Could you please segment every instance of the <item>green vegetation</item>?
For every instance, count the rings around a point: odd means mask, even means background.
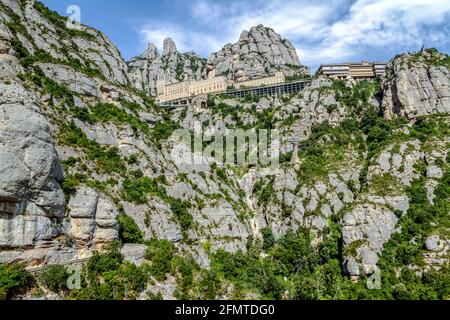
[[[433,270],[427,273],[421,278],[405,267],[398,277],[396,272],[397,268],[413,261],[403,259],[418,252],[407,248],[413,246],[420,248],[424,244],[411,245],[409,235],[404,239],[403,244],[396,242],[405,235],[396,234],[385,250],[380,266],[382,273],[382,290],[368,290],[363,276],[358,283],[352,283],[346,274],[342,274],[341,230],[339,224],[332,222],[331,227],[325,230],[323,242],[317,247],[312,247],[309,233],[301,230],[298,234],[288,233],[276,242],[270,229],[263,229],[263,243],[249,239],[248,253],[238,252],[233,254],[220,250],[211,256],[211,267],[210,271],[197,269],[195,264],[185,266],[187,276],[181,277],[177,270],[172,270],[172,274],[177,276],[179,288],[178,294],[185,299],[216,299],[227,291],[227,297],[234,299],[242,299],[249,294],[254,294],[263,299],[335,300],[354,299],[448,299],[450,295],[450,268],[444,268],[438,272]],[[161,262],[160,265],[166,275],[169,266]],[[415,221],[413,226],[420,227],[424,221]],[[163,258],[173,261],[177,260],[171,255]],[[405,219],[410,221],[412,210]],[[189,284],[188,288],[183,284],[184,280]],[[232,291],[226,290],[232,285]],[[159,252],[160,258],[164,252]],[[260,255],[264,251],[266,255]]]
[[[440,53],[437,49],[433,48],[432,48],[424,50],[423,54],[423,52],[420,51],[413,55],[411,60],[410,63],[414,63],[419,61],[423,61],[429,66],[434,66],[438,67],[442,66],[448,68],[446,69],[450,69],[450,56],[444,53]],[[426,57],[424,54],[425,53]]]
[[[88,160],[95,162],[100,172],[109,173],[116,173],[120,175],[124,175],[126,171],[125,165],[119,154],[118,148],[112,148],[104,147],[89,139],[83,131],[76,126],[74,122],[61,125],[61,131],[59,137],[60,143],[71,146],[81,148],[86,154]]]
[[[300,181],[306,182],[313,181],[313,177],[325,177],[332,169],[337,167],[344,162],[348,160],[345,153],[354,150],[358,152],[361,158],[365,148],[363,135],[358,128],[358,123],[350,120],[343,122],[339,127],[333,127],[327,122],[323,122],[321,125],[313,125],[309,139],[302,142],[299,146],[299,156],[302,161],[302,166],[298,173]]]
[[[90,66],[90,61],[83,63],[70,55],[64,44],[60,52],[65,56],[65,60],[58,59],[53,57],[48,53],[38,48],[35,44],[33,39],[26,28],[22,23],[20,17],[5,5],[0,4],[0,8],[8,14],[12,21],[7,23],[7,27],[11,30],[14,36],[12,40],[12,46],[21,64],[28,70],[32,69],[34,63],[36,62],[60,64],[69,66],[78,71],[80,71],[91,77],[95,77],[106,80],[101,71]],[[70,39],[74,37],[80,37],[90,41],[95,41],[96,37],[88,32],[72,29],[67,29],[66,24],[67,18],[62,17],[55,12],[48,9],[41,2],[35,2],[34,6],[41,14],[45,18],[56,27],[58,36]],[[32,56],[22,44],[18,38],[18,34],[24,36],[33,46],[35,52]]]
[[[210,108],[215,106],[215,99],[213,95],[212,94],[208,94],[207,99],[207,106]]]
[[[262,247],[265,252],[266,252],[272,248],[275,243],[276,242],[271,229],[266,227],[261,230],[261,232],[263,240]]]
[[[171,242],[166,240],[161,240],[153,239],[148,242],[148,248],[146,253],[146,257],[150,262],[150,271],[152,275],[156,280],[161,281],[165,280],[166,276],[172,269],[172,260],[175,254],[175,247]]]
[[[117,124],[126,125],[130,125],[136,133],[138,129],[145,133],[149,133],[150,129],[147,124],[139,119],[136,115],[129,113],[124,109],[120,108],[113,104],[107,103],[98,103],[90,108],[90,110],[83,108],[75,108],[74,111],[76,117],[85,122],[92,124],[99,122],[112,122]]]
[[[69,39],[75,37],[79,37],[89,41],[96,41],[96,36],[86,31],[73,29],[67,29],[66,24],[67,18],[59,15],[58,13],[47,8],[45,5],[38,1],[34,2],[34,8],[47,20],[56,27],[56,29],[58,36]]]
[[[143,177],[139,179],[128,179],[124,181],[123,188],[123,197],[127,200],[139,204],[143,204],[147,202],[147,197],[150,195],[158,197],[170,205],[171,210],[175,215],[180,224],[183,231],[187,231],[193,224],[193,219],[190,213],[188,212],[189,204],[178,199],[176,199],[167,195],[165,189],[162,185],[165,181],[163,176],[158,179],[152,179],[147,177]]]
[[[136,299],[141,292],[145,289],[149,275],[144,266],[140,267],[128,262],[124,262],[119,243],[112,243],[105,253],[96,253],[92,256],[83,269],[82,289],[70,291],[69,299],[80,300],[122,300],[126,299],[131,300]]]
[[[245,110],[256,118],[256,123],[244,125],[242,118],[242,107],[238,106],[232,106],[222,102],[215,105],[211,108],[213,114],[218,114],[224,117],[230,116],[235,123],[234,128],[246,130],[253,129],[259,130],[260,129],[265,129],[269,130],[274,128],[274,117],[277,110],[273,108],[268,108],[258,112],[255,109]],[[232,128],[232,125],[227,127]]]
[[[169,197],[166,201],[169,203],[171,210],[176,216],[181,225],[181,229],[186,232],[193,224],[194,223],[192,215],[189,213],[188,208],[190,207],[190,203],[184,202],[178,199],[176,199]]]
[[[17,36],[18,32],[19,33],[32,43],[33,43],[32,38],[29,34],[26,28],[22,23],[21,19],[14,11],[4,4],[0,2],[0,9],[7,14],[7,16],[13,21],[6,22],[6,26],[10,29],[14,36],[14,37],[13,41],[18,41]],[[13,43],[13,47],[15,50],[14,46],[14,42]]]
[[[331,89],[335,91],[336,97],[338,101],[350,111],[351,111],[353,115],[360,116],[364,112],[370,107],[370,101],[373,97],[376,98],[380,98],[382,93],[381,92],[381,85],[379,81],[362,81],[357,83],[350,87],[349,87],[345,81],[341,80],[334,80]]]
[[[34,282],[33,277],[22,265],[6,265],[0,264],[0,300],[4,300],[9,299],[13,297],[18,294],[26,292],[26,290],[32,287]]]
[[[245,103],[259,103],[261,99],[261,97],[260,96],[248,94],[249,95],[247,95],[241,100]]]
[[[349,151],[355,151],[360,157],[355,162],[364,166],[361,182],[364,188],[371,188],[380,196],[394,195],[399,190],[407,193],[410,199],[410,208],[406,214],[398,214],[400,232],[394,234],[385,247],[379,262],[382,274],[382,290],[367,290],[364,275],[358,283],[352,283],[342,270],[342,234],[340,216],[330,217],[329,226],[320,235],[324,241],[316,246],[311,245],[312,235],[306,230],[286,234],[278,239],[270,228],[261,229],[262,239],[249,238],[247,252],[228,253],[222,250],[211,252],[213,238],[203,244],[211,259],[211,269],[201,269],[190,256],[180,256],[174,244],[166,240],[145,241],[143,233],[132,217],[126,215],[122,209],[118,219],[121,243],[142,243],[148,246],[146,254],[149,264],[138,267],[123,260],[119,243],[114,243],[103,253],[95,253],[83,269],[82,289],[68,292],[66,285],[68,275],[63,265],[45,268],[38,276],[39,283],[52,292],[66,294],[71,299],[135,299],[145,289],[150,277],[164,282],[169,274],[177,279],[177,299],[215,299],[225,297],[240,299],[256,296],[267,299],[450,299],[450,270],[448,266],[438,271],[432,269],[419,278],[407,265],[426,266],[423,259],[425,239],[436,232],[448,234],[449,220],[450,175],[448,159],[438,163],[445,173],[436,189],[434,204],[430,204],[427,198],[425,163],[416,164],[422,176],[405,190],[391,174],[372,176],[370,184],[364,179],[372,160],[388,145],[414,139],[428,143],[435,139],[445,140],[450,133],[446,114],[420,118],[404,133],[398,129],[405,127],[406,120],[387,121],[371,103],[373,99],[381,99],[381,83],[364,81],[351,86],[345,81],[334,81],[331,88],[319,88],[319,94],[332,90],[336,93],[336,99],[348,112],[350,118],[333,127],[327,122],[312,127],[309,139],[301,143],[299,154],[302,166],[298,173],[299,181],[309,183],[325,177],[342,164],[353,165],[346,156]],[[100,103],[84,108],[76,107],[70,90],[47,77],[36,64],[40,62],[66,65],[91,77],[106,79],[91,62],[74,58],[64,45],[60,50],[65,59],[57,59],[37,48],[20,18],[4,5],[0,5],[13,21],[5,23],[14,35],[11,44],[25,72],[19,77],[28,84],[34,85],[64,106],[64,114],[90,124],[110,122],[122,126],[131,126],[136,136],[141,134],[159,146],[180,126],[165,112],[153,129],[139,117],[139,111],[146,109],[133,102],[122,100],[120,104]],[[115,174],[121,176],[121,199],[138,204],[146,204],[150,196],[157,197],[167,203],[181,227],[186,240],[187,231],[194,227],[190,202],[173,198],[166,193],[164,176],[154,179],[144,176],[143,172],[127,170],[126,164],[133,165],[139,162],[137,155],[122,159],[117,148],[103,147],[88,138],[73,122],[60,124],[59,142],[80,149],[86,156],[68,159],[62,163],[68,173],[63,183],[64,193],[70,197],[81,183],[103,191],[120,183],[114,179],[106,182],[93,181],[88,178],[94,169],[98,174]],[[241,100],[247,108],[215,102],[214,97],[208,96],[207,104],[215,115],[230,116],[237,128],[271,129],[279,126],[288,127],[299,121],[299,115],[294,113],[278,124],[276,118],[279,108],[268,108],[262,111],[256,111],[260,97],[250,95]],[[0,265],[0,299],[9,299],[30,289],[34,286],[33,276],[20,265]],[[55,26],[58,34],[63,41],[78,37],[94,42],[97,37],[95,32],[66,29],[66,20],[37,1],[34,6],[42,16]],[[210,197],[229,201],[242,221],[247,213],[243,205],[231,199],[228,187],[238,189],[224,168],[210,166],[220,186],[220,194]],[[276,201],[273,178],[257,181],[253,190],[260,207],[267,208],[270,203]],[[430,66],[450,67],[449,55],[441,55],[434,49],[428,49],[426,58],[422,52],[411,56],[409,63],[424,62]],[[21,35],[29,40],[34,49],[32,55],[20,41]],[[284,219],[292,215],[292,208],[280,203]],[[126,88],[141,95],[148,107],[153,106],[153,101],[135,89]],[[194,70],[205,64],[205,60],[198,61],[189,56]],[[294,154],[290,153],[282,156],[281,163],[288,166]],[[183,64],[179,64],[176,71],[178,80],[183,79]],[[243,120],[253,116],[257,123],[245,125]],[[152,208],[146,214],[145,224],[150,225]],[[355,193],[359,192],[352,180],[347,186]],[[327,106],[328,113],[336,113],[337,105]],[[205,208],[205,200],[196,199],[198,208]],[[286,78],[292,81],[305,77],[300,75]],[[288,104],[292,97],[283,96],[282,101]],[[355,245],[345,249],[350,252],[357,251]],[[180,180],[190,183],[185,175],[180,175]],[[92,169],[87,167],[87,162],[96,165]],[[287,66],[298,71],[303,67]],[[152,297],[160,300],[161,294]]]
[[[176,67],[176,79],[179,81],[183,81],[184,79],[184,66],[183,64],[179,62]]]
[[[133,219],[123,213],[121,213],[118,218],[119,228],[119,237],[122,243],[143,243],[143,236],[142,232],[139,227]]]
[[[313,181],[312,177],[324,177],[337,165],[346,161],[345,152],[353,149],[359,153],[361,162],[363,158],[372,159],[384,149],[387,145],[417,138],[423,142],[433,139],[443,139],[450,134],[449,126],[445,119],[445,115],[437,115],[425,117],[419,117],[412,127],[408,128],[409,134],[403,133],[397,130],[406,126],[406,120],[402,118],[389,121],[383,118],[382,114],[369,103],[370,97],[378,93],[377,84],[361,82],[352,89],[346,87],[345,82],[335,81],[333,85],[339,93],[339,99],[344,105],[348,105],[352,112],[353,116],[334,127],[327,122],[312,126],[310,137],[299,145],[299,156],[302,161],[302,167],[299,173],[299,178],[303,181]],[[367,156],[363,155],[367,152]]]
[[[273,188],[274,180],[272,179],[266,183],[265,184],[263,180],[260,180],[256,183],[255,184],[253,188],[253,194],[255,194],[259,200],[259,206],[263,207],[267,205],[274,196],[274,192]]]
[[[156,196],[162,199],[166,198],[166,194],[164,188],[159,185],[163,180],[152,179],[147,177],[143,177],[139,179],[128,179],[124,181],[123,186],[123,195],[125,200],[133,202],[139,204],[143,204],[147,202],[147,196],[152,195]]]
[[[172,135],[174,131],[180,128],[180,126],[176,123],[168,118],[165,118],[164,121],[159,121],[156,125],[152,130],[152,135],[156,142],[160,143],[162,141],[166,140]]]
[[[31,68],[33,71],[19,75],[19,78],[23,81],[29,81],[33,83],[41,89],[43,93],[51,94],[52,97],[61,100],[61,103],[71,106],[74,104],[72,95],[67,87],[60,85],[53,80],[45,76],[45,75],[39,67],[35,66]]]
[[[39,278],[46,288],[55,293],[59,293],[67,290],[67,286],[68,274],[66,268],[63,266],[57,265],[55,266],[51,266],[47,267],[39,273]]]
[[[92,68],[89,61],[84,64],[78,59],[70,56],[66,48],[65,52],[66,56],[65,60],[58,59],[53,57],[48,53],[40,49],[36,49],[36,52],[32,55],[23,52],[23,49],[20,49],[21,51],[20,55],[21,59],[21,63],[25,68],[29,69],[33,67],[34,63],[38,62],[55,64],[64,65],[70,67],[76,71],[80,71],[89,77],[96,77],[106,81],[106,79],[99,69]]]
[[[307,68],[306,66],[299,66],[287,64],[286,66],[298,72],[299,70],[300,72],[301,73],[297,73],[291,76],[286,76],[286,82],[292,82],[300,80],[307,80],[311,78],[311,76],[304,71],[308,69]]]
[[[368,187],[369,187],[378,195],[383,196],[392,196],[397,195],[402,193],[403,188],[394,176],[390,174],[385,174],[381,175],[373,176]]]
[[[110,103],[98,103],[89,109],[76,107],[73,108],[75,117],[85,122],[92,124],[99,122],[111,122],[120,125],[130,125],[136,134],[140,131],[141,132],[158,144],[170,137],[175,130],[179,128],[179,125],[167,118],[157,123],[154,128],[150,128],[146,122],[142,121],[136,113],[141,108],[137,105],[127,101],[122,101],[121,104],[132,112],[128,112],[124,109]]]
[[[337,245],[330,234],[327,239],[332,239],[331,243],[325,242],[323,246],[318,250],[311,247],[309,237],[306,233],[288,234],[276,242],[271,235],[271,231],[266,230],[264,245],[267,252],[266,258],[261,256],[262,246],[260,242],[249,239],[248,253],[239,252],[231,254],[221,250],[212,255],[211,270],[201,270],[196,272],[195,280],[190,286],[190,290],[183,296],[193,299],[216,299],[224,293],[225,288],[232,284],[234,289],[226,295],[232,299],[242,299],[249,293],[255,293],[262,299],[303,299],[307,298],[316,299],[331,299],[335,296],[337,287],[341,282],[351,282],[341,275],[339,263],[336,259],[338,252]],[[318,268],[327,272],[331,275],[322,279],[317,277]],[[318,291],[316,286],[322,286],[324,291]],[[317,282],[317,285],[312,287],[312,282]]]
[[[438,271],[432,270],[420,278],[412,271],[403,266],[413,264],[423,267],[423,249],[426,238],[434,232],[436,225],[444,229],[450,227],[448,216],[450,206],[448,201],[450,194],[449,182],[450,178],[450,172],[447,163],[447,167],[444,177],[436,189],[436,197],[434,206],[429,203],[426,195],[425,176],[416,180],[408,190],[411,203],[407,214],[400,217],[399,225],[402,231],[393,235],[391,239],[385,246],[384,251],[379,263],[383,275],[382,290],[374,292],[370,297],[386,299],[419,299],[444,300],[450,298],[450,268],[447,266]],[[397,274],[398,268],[402,268],[401,276]]]

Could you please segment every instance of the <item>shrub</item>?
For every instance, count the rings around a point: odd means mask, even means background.
[[[86,108],[75,107],[73,110],[74,112],[74,116],[80,120],[84,122],[86,122],[90,124],[94,124],[95,122],[95,120]]]
[[[71,291],[70,298],[84,300],[113,300],[136,299],[139,294],[144,290],[148,278],[144,267],[138,267],[131,263],[123,261],[123,257],[120,252],[120,243],[112,243],[105,253],[96,253],[89,260],[84,269],[83,288]]]
[[[121,246],[120,243],[114,242],[107,248],[105,253],[94,252],[94,255],[90,258],[85,267],[88,278],[92,283],[98,281],[97,276],[109,271],[117,270],[123,261],[123,256],[120,251]]]
[[[32,287],[34,280],[32,275],[27,271],[23,265],[19,265],[15,264],[11,265],[4,265],[0,264],[0,300],[3,300],[11,298],[20,293],[24,292],[28,289]]]
[[[164,121],[159,121],[156,125],[152,130],[152,137],[156,142],[160,143],[160,142],[168,139],[173,133],[173,132],[179,128],[178,124],[169,119],[165,119]]]
[[[191,214],[187,211],[188,204],[178,199],[170,198],[166,199],[168,200],[171,210],[175,215],[180,223],[182,231],[186,231],[192,226],[193,222],[193,218]]]
[[[60,135],[61,143],[81,148],[86,152],[89,160],[95,161],[101,171],[107,173],[114,172],[120,174],[124,174],[126,170],[124,162],[119,154],[119,150],[115,147],[112,148],[100,146],[97,142],[90,140],[82,130],[76,126],[74,122],[62,125]]]
[[[65,177],[62,185],[63,191],[67,199],[71,198],[69,197],[75,194],[76,190],[80,183],[84,181],[85,177],[84,176],[76,175],[70,175]]]
[[[267,251],[271,249],[275,243],[275,238],[274,238],[272,230],[269,228],[263,228],[261,231],[261,232],[263,239],[263,247],[264,251]]]
[[[123,243],[142,243],[143,241],[143,236],[142,232],[139,227],[134,220],[130,217],[122,213],[123,214],[120,214],[118,218],[119,228],[119,237]]]
[[[215,105],[215,99],[213,95],[209,94],[208,93],[207,100],[207,106],[210,107],[214,107]]]
[[[90,41],[96,41],[96,37],[93,35],[83,30],[69,29],[66,26],[66,18],[62,17],[56,12],[49,9],[43,4],[38,1],[36,1],[33,6],[40,14],[52,24],[56,27],[57,34],[61,37],[67,38],[76,37],[80,37]]]
[[[147,202],[147,196],[152,195],[156,196],[168,203],[172,211],[175,215],[180,224],[183,231],[189,230],[193,223],[193,219],[191,215],[188,211],[188,204],[180,200],[168,196],[164,188],[159,184],[164,182],[161,178],[157,179],[153,179],[146,177],[138,179],[126,179],[123,184],[123,193],[124,197],[127,201],[131,201],[138,204],[142,204]]]
[[[147,195],[154,195],[159,197],[162,199],[166,199],[166,194],[164,188],[160,187],[157,179],[152,179],[147,177],[143,177],[139,179],[126,179],[123,184],[123,188],[124,198],[129,201],[139,204],[143,204],[147,202]]]
[[[159,281],[163,281],[165,278],[167,273],[171,272],[172,264],[172,260],[174,256],[175,252],[175,247],[170,241],[166,240],[161,240],[153,239],[148,242],[148,246],[146,254],[146,259],[148,259],[151,263],[150,271],[153,277]]]
[[[65,267],[57,265],[58,266],[50,266],[45,268],[39,275],[39,277],[45,286],[54,293],[58,293],[67,289],[68,274]]]

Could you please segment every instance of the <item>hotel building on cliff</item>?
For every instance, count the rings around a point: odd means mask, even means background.
[[[375,79],[384,76],[386,72],[386,63],[378,62],[370,63],[365,61],[358,63],[344,63],[326,64],[322,64],[317,72],[318,75],[324,75],[334,79],[352,79],[358,81]]]
[[[205,95],[212,93],[217,93],[226,92],[229,87],[237,89],[264,86],[284,83],[286,80],[284,73],[280,71],[271,76],[262,78],[236,82],[229,80],[223,76],[215,76],[215,72],[210,72],[208,79],[196,81],[184,81],[172,83],[168,83],[163,80],[157,80],[157,101],[160,103],[193,97],[204,94]]]

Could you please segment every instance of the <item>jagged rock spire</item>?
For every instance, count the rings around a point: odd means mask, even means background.
[[[166,38],[165,40],[164,38],[163,49],[163,56],[176,54],[178,52],[177,49],[175,42],[170,38]]]

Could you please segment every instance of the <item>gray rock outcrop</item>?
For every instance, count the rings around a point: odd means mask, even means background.
[[[64,216],[64,195],[60,184],[63,178],[63,170],[54,147],[54,143],[47,120],[39,111],[39,106],[36,97],[30,94],[18,83],[10,80],[9,84],[0,81],[0,146],[0,247],[17,247],[34,245],[39,242],[50,240],[59,235],[58,223]]]
[[[70,226],[69,235],[74,238],[77,244],[82,247],[88,247],[92,245],[97,245],[106,244],[118,239],[118,227],[117,218],[119,213],[115,205],[108,198],[101,196],[94,190],[90,188],[80,187],[77,192],[70,200],[68,206],[70,221]]]
[[[450,112],[450,72],[448,62],[448,55],[439,53],[431,49],[414,54],[408,54],[400,56],[389,63],[387,77],[384,82],[384,89],[383,110],[387,119],[391,119],[396,116],[401,116],[409,118],[414,118],[418,116],[429,115],[437,113],[446,113]]]
[[[227,77],[232,80],[245,80],[273,75],[277,71],[281,70],[288,76],[307,74],[308,70],[300,64],[298,56],[294,47],[288,40],[284,39],[271,28],[267,28],[261,25],[252,28],[248,31],[243,31],[238,42],[234,44],[228,44],[221,50],[215,53],[212,53],[208,59],[208,70],[216,70],[216,75],[222,75]]]
[[[247,250],[248,238],[261,238],[261,229],[269,227],[277,240],[288,232],[308,229],[315,247],[325,240],[330,229],[342,230],[344,271],[354,277],[373,272],[387,243],[395,232],[402,232],[399,222],[411,207],[408,188],[422,177],[429,205],[440,204],[442,194],[440,186],[447,173],[448,135],[444,130],[428,141],[408,134],[414,125],[413,121],[399,129],[383,128],[390,131],[392,140],[369,144],[378,133],[361,129],[361,117],[369,106],[378,110],[383,108],[386,118],[404,116],[409,118],[448,111],[449,75],[445,57],[432,52],[400,56],[393,61],[384,84],[384,100],[382,106],[372,90],[365,91],[351,82],[346,82],[347,88],[336,89],[336,83],[325,77],[315,78],[300,94],[268,97],[253,100],[216,98],[215,106],[204,110],[184,108],[163,112],[135,88],[154,94],[157,78],[173,81],[205,79],[209,70],[233,80],[243,80],[268,76],[279,70],[290,76],[302,75],[308,71],[300,65],[294,46],[271,29],[259,26],[243,33],[238,43],[228,45],[205,61],[192,53],[180,53],[171,39],[165,39],[161,55],[152,43],[142,55],[125,64],[118,51],[102,33],[87,27],[72,33],[46,17],[46,12],[31,1],[0,0],[0,263],[21,262],[31,265],[58,263],[87,256],[118,238],[118,214],[125,214],[133,219],[146,240],[156,238],[171,241],[178,250],[191,255],[203,267],[210,267],[209,253],[222,249],[231,252]],[[196,166],[175,161],[172,152],[179,145],[191,156],[190,143],[184,144],[169,136],[172,129],[182,127],[192,132],[198,121],[208,133],[225,132],[227,128],[271,128],[280,131],[281,164],[272,170],[260,164],[239,167],[204,162]],[[449,243],[443,227],[435,225],[429,238],[417,242],[427,267],[441,267],[447,263]],[[139,264],[144,260],[145,245],[126,245],[123,252],[128,260]],[[25,28],[15,28],[10,22],[18,20]],[[355,100],[362,113],[351,105],[350,100]],[[441,126],[446,117],[437,118]]]
[[[161,56],[155,44],[150,43],[147,49],[138,57],[134,57],[128,62],[129,74],[130,80],[137,89],[156,95],[156,86],[158,79],[167,81],[167,83],[186,80],[198,80],[206,78],[206,60],[199,57],[194,52],[182,53],[179,52],[174,42],[171,38],[165,38],[163,45],[163,51]]]

